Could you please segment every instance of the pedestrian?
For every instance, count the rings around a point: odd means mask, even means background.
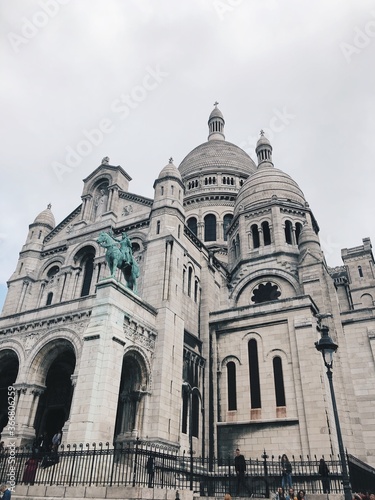
[[[305,491],[301,489],[301,490],[298,491],[297,496],[297,500],[305,500],[305,495],[306,495]]]
[[[230,494],[228,493],[227,492],[224,496],[224,500],[232,500],[232,498]]]
[[[150,455],[147,461],[146,468],[148,475],[148,488],[153,488],[154,484],[154,483],[155,461],[153,456],[151,455]]]
[[[251,493],[246,483],[245,477],[246,467],[246,462],[244,457],[245,456],[240,453],[240,449],[238,447],[236,450],[235,460],[234,458],[236,477],[237,475],[237,489],[236,493],[238,497],[239,496],[240,490],[241,485],[245,488],[250,495],[251,497]]]
[[[329,473],[329,469],[324,459],[322,457],[320,460],[318,473],[321,477],[323,492],[324,493],[330,493],[330,484]]]
[[[3,483],[3,484],[0,485],[0,492],[2,493],[2,497],[1,500],[10,500],[11,498],[11,491],[9,490],[7,485]]]
[[[35,478],[38,464],[38,460],[34,452],[33,452],[32,456],[26,461],[25,468],[23,475],[22,481],[24,484],[28,484],[33,485],[35,481]]]
[[[60,430],[58,430],[54,435],[52,438],[52,451],[57,452],[58,448],[61,443],[62,435],[62,431]]]
[[[291,486],[288,491],[288,494],[286,496],[286,500],[297,500],[297,498],[295,494],[294,490]]]
[[[275,496],[275,500],[286,500],[284,488],[283,487],[279,487]]]
[[[285,489],[287,487],[291,488],[293,487],[292,482],[292,467],[290,462],[286,454],[283,454],[281,458],[282,483],[282,487]]]

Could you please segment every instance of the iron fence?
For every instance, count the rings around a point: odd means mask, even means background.
[[[69,445],[61,446],[58,452],[36,452],[26,448],[19,448],[11,452],[7,451],[0,456],[0,481],[14,480],[15,484],[57,485],[72,486],[82,485],[89,486],[137,486],[153,488],[191,489],[203,496],[222,496],[226,493],[237,494],[237,481],[233,457],[215,458],[202,458],[187,454],[179,455],[175,449],[137,440],[112,448],[108,443]],[[280,457],[269,456],[264,452],[260,459],[246,459],[246,471],[245,484],[241,485],[240,495],[270,498],[281,484]],[[318,473],[319,457],[293,457],[291,459],[293,471],[293,485],[295,489],[303,489],[308,493],[323,493],[321,480]],[[343,493],[340,457],[324,457],[330,471],[330,479],[331,493]]]

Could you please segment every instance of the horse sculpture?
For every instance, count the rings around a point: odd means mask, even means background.
[[[111,272],[111,277],[114,278],[118,268],[122,271],[127,287],[136,293],[137,291],[136,280],[139,276],[139,267],[132,253],[131,243],[125,232],[123,231],[121,241],[114,238],[109,234],[105,232],[101,232],[97,240],[100,245],[106,249],[106,260]]]

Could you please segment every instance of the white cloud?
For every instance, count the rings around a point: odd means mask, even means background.
[[[296,117],[273,140],[275,164],[293,177],[300,185],[320,225],[322,238],[330,249],[327,259],[330,265],[340,264],[340,248],[360,245],[363,237],[373,236],[372,209],[374,138],[375,131],[373,91],[375,76],[374,64],[375,40],[368,44],[348,64],[339,46],[343,42],[352,43],[356,26],[363,27],[371,20],[372,2],[365,0],[301,2],[290,0],[280,2],[256,0],[230,3],[234,8],[220,20],[212,0],[198,0],[191,2],[120,0],[76,0],[68,3],[16,53],[5,36],[10,32],[21,33],[23,18],[31,19],[41,7],[40,1],[15,0],[1,3],[0,21],[3,40],[0,49],[1,73],[0,94],[2,114],[1,133],[2,184],[0,232],[4,235],[0,248],[0,282],[4,283],[13,272],[30,223],[50,203],[58,223],[79,204],[83,179],[108,155],[114,164],[121,164],[133,179],[129,189],[151,198],[153,181],[171,156],[179,163],[189,151],[207,139],[207,119],[216,98],[226,120],[226,138],[239,145],[270,124],[275,109],[286,109]],[[91,130],[105,117],[112,118],[115,127],[63,182],[59,182],[51,168],[52,161],[63,161],[66,146],[79,143],[83,130]],[[147,67],[158,65],[169,75],[125,120],[117,120],[110,106],[118,96],[130,92],[142,80]]]

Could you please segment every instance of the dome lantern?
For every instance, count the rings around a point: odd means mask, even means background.
[[[218,103],[217,100],[214,104],[215,108],[211,113],[208,120],[209,132],[208,140],[225,140],[224,129],[225,121],[223,116],[221,112],[217,107]]]
[[[260,137],[257,143],[256,148],[256,152],[258,160],[258,166],[262,164],[262,167],[269,163],[269,166],[273,166],[272,159],[272,147],[270,141],[266,138],[263,129],[260,132]]]

